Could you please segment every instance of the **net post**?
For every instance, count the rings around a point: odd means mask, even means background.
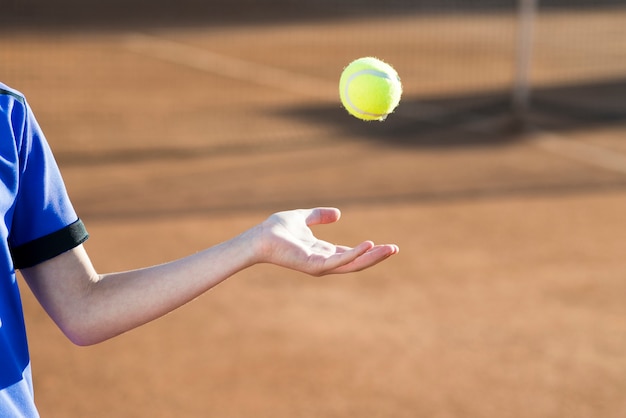
[[[517,42],[515,53],[515,64],[512,97],[512,102],[513,114],[516,121],[521,126],[526,126],[530,105],[530,100],[531,86],[530,75],[534,34],[534,25],[538,4],[538,0],[518,0],[518,19]]]

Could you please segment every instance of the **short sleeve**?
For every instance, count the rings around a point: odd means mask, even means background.
[[[9,236],[9,244],[15,268],[30,267],[54,257],[79,245],[88,238],[87,232],[72,206],[57,164],[42,131],[25,99],[21,100],[21,108],[14,109],[12,117],[18,163],[17,184],[11,229]]]

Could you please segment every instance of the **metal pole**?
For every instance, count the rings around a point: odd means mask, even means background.
[[[513,112],[519,123],[524,123],[527,118],[530,105],[530,92],[531,88],[530,75],[532,56],[532,50],[534,35],[534,23],[536,16],[538,0],[519,0],[518,5],[519,18],[518,24],[515,72],[513,84],[512,100]]]

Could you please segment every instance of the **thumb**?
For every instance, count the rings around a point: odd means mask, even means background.
[[[317,207],[319,208],[310,209],[308,214],[306,218],[306,222],[307,226],[311,226],[316,225],[333,223],[339,220],[341,216],[341,213],[339,209],[330,207]]]

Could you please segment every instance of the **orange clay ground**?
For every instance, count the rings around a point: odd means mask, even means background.
[[[373,269],[347,276],[314,278],[268,266],[254,266],[162,319],[97,346],[80,348],[66,340],[24,287],[23,291],[37,400],[43,418],[149,417],[292,418],[526,417],[611,418],[626,417],[626,151],[624,119],[590,124],[573,117],[533,114],[538,128],[522,134],[509,128],[505,104],[479,114],[446,117],[440,111],[458,103],[486,100],[482,92],[505,98],[510,85],[514,38],[512,17],[492,14],[471,16],[414,16],[219,26],[107,31],[18,31],[1,34],[3,81],[25,92],[57,156],[72,199],[92,235],[86,246],[99,272],[131,269],[177,258],[232,237],[277,210],[320,205],[341,207],[344,216],[339,223],[314,229],[321,238],[351,246],[366,239],[399,244],[401,253]],[[406,90],[399,110],[384,123],[364,124],[341,110],[335,89],[342,66],[362,55],[377,55],[396,66]],[[594,86],[597,81],[615,82],[626,71],[618,42],[597,43],[593,51],[608,59],[600,65],[572,65],[579,58],[573,50],[544,51],[538,42],[533,78],[540,89],[555,85]],[[547,15],[537,23],[538,34],[556,44],[584,22],[614,35],[624,20],[623,12]]]

